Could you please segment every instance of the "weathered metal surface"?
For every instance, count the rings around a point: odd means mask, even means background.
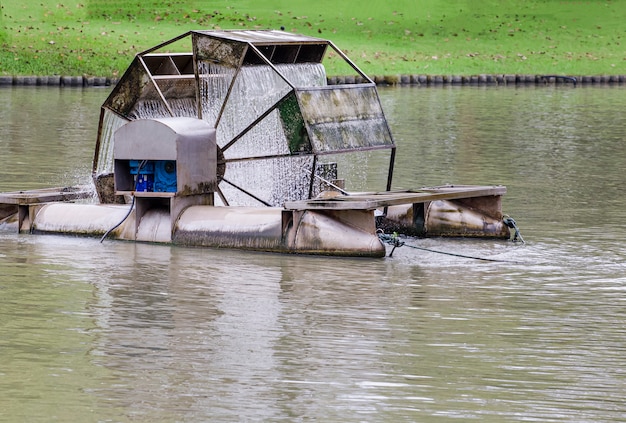
[[[210,36],[211,32],[206,32],[194,31],[192,36],[193,52],[197,61],[209,61],[212,63],[233,68],[240,67],[246,48],[246,44],[229,39]]]
[[[31,230],[35,233],[45,233],[68,234],[84,236],[101,236],[124,219],[129,209],[129,205],[108,205],[86,204],[56,203],[42,205],[34,217]],[[135,240],[135,229],[134,212],[115,230],[111,234],[111,238]]]
[[[102,174],[98,175],[94,178],[94,182],[98,196],[98,198],[101,204],[126,204],[125,197],[122,195],[115,195],[114,173],[110,173]]]
[[[392,148],[394,143],[374,85],[359,85],[354,87],[301,89],[296,90],[304,122],[315,153],[327,153],[380,148]]]
[[[172,233],[170,215],[169,211],[165,209],[151,209],[143,214],[137,226],[135,241],[162,243],[170,243],[172,239]]]
[[[511,236],[509,229],[503,222],[501,217],[498,219],[490,217],[489,214],[465,206],[455,201],[436,200],[430,203],[426,211],[424,228],[426,236],[469,237],[477,237],[481,238],[488,237],[507,239]]]
[[[293,43],[300,44],[305,44],[309,43],[318,44],[327,44],[328,40],[297,34],[287,33],[283,31],[269,30],[240,30],[218,31],[213,30],[207,31],[198,30],[193,32],[197,34],[202,34],[216,38],[220,38],[226,40],[231,40],[243,43],[251,43],[256,45],[271,44],[289,44]]]
[[[139,57],[136,57],[133,61],[111,93],[104,103],[103,106],[127,118],[133,118],[133,110],[142,97],[144,98],[157,99],[156,92],[150,75],[143,65]]]
[[[355,211],[291,213],[279,208],[222,207],[194,206],[186,209],[177,221],[173,238],[174,244],[212,247],[217,248],[231,248],[289,253],[348,256],[381,257],[385,255],[385,249],[377,236],[372,212]]]
[[[293,212],[293,220],[291,228],[286,234],[287,251],[299,253],[360,257],[384,257],[386,252],[384,246],[377,236],[373,211],[353,210],[308,210],[306,211]]]
[[[21,191],[0,193],[0,223],[12,220],[17,224],[17,231],[29,231],[30,229],[34,211],[30,206],[44,203],[57,202],[64,202],[90,198],[94,196],[93,188],[86,186],[76,186],[74,187],[63,187]]]
[[[322,210],[326,209],[343,210],[371,210],[394,205],[420,203],[444,199],[453,199],[492,196],[500,196],[507,192],[504,186],[486,186],[450,185],[439,187],[431,187],[418,190],[395,192],[365,193],[352,193],[348,195],[337,196],[330,198],[323,198],[286,202],[284,207],[291,210]]]
[[[378,217],[377,225],[387,233],[395,232],[413,236],[427,237],[438,236],[463,237],[497,238],[508,239],[510,235],[509,228],[503,223],[500,196],[489,196],[485,197],[465,198],[453,200],[438,200],[421,203],[398,205],[388,207],[384,216]]]
[[[16,220],[18,231],[26,231],[30,230],[32,220],[33,210],[29,206],[38,204],[79,200],[93,197],[95,193],[91,187],[87,186],[77,186],[73,187],[47,188],[24,191],[4,192],[0,194],[0,222],[12,219]]]
[[[74,187],[60,187],[8,192],[0,193],[0,205],[5,204],[22,205],[60,201],[69,201],[93,197],[94,193],[93,189],[88,186],[76,186]]]
[[[223,207],[196,206],[185,209],[176,223],[173,241],[176,244],[225,248],[232,248],[271,251],[278,251],[282,250],[281,208]]]
[[[5,220],[17,214],[18,210],[18,206],[14,204],[0,204],[0,223],[5,223]]]

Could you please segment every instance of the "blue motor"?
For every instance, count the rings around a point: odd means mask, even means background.
[[[154,164],[152,161],[142,160],[130,160],[129,163],[130,168],[130,172],[132,175],[143,174],[154,174]]]
[[[153,192],[153,174],[138,174],[136,182],[135,191],[140,192]]]
[[[177,192],[177,184],[176,161],[166,160],[160,160],[158,161],[154,161],[154,192]]]
[[[154,163],[150,161],[131,160],[129,161],[130,171],[131,175],[136,175],[135,191],[142,192],[153,192],[154,168]]]

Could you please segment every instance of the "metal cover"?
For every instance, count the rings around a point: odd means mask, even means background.
[[[359,85],[352,87],[345,86],[337,88],[297,89],[296,92],[311,144],[315,153],[328,153],[342,151],[390,148],[394,146],[393,140],[379,101],[375,87],[371,85]]]

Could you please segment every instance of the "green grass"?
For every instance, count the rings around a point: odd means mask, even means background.
[[[235,1],[45,0],[3,0],[0,26],[0,75],[80,75],[114,76],[122,73],[135,54],[192,29],[280,29],[330,39],[368,74],[501,74],[505,73],[590,75],[597,74],[626,74],[626,0],[418,0],[318,1],[284,0],[262,1],[243,0]],[[329,75],[341,71],[331,62],[327,65]]]

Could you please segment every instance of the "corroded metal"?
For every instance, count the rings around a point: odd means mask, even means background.
[[[505,194],[507,189],[503,186],[482,186],[460,185],[444,185],[446,186],[424,188],[417,190],[413,190],[372,193],[353,193],[349,195],[337,196],[329,198],[318,198],[310,200],[287,202],[284,208],[295,210],[312,210],[316,209],[339,210],[355,209],[360,210],[371,210],[395,205],[421,203],[432,201],[492,196],[497,197]]]
[[[501,206],[501,196],[507,192],[504,186],[448,186],[424,188],[420,190],[397,192],[361,193],[327,196],[310,200],[289,202],[284,207],[289,210],[379,210],[382,216],[378,218],[377,226],[387,232],[395,232],[418,236],[435,236],[497,238],[507,239],[511,236],[508,227],[504,224]]]
[[[152,97],[144,94],[144,90],[150,91],[149,87],[152,83],[150,75],[143,65],[139,57],[136,57],[102,106],[107,108],[127,118],[131,118],[131,112],[142,97]]]
[[[332,153],[347,151],[386,148],[393,148],[393,140],[379,101],[375,86],[371,85],[360,85],[354,87],[303,89],[296,90],[304,123],[313,147],[313,151],[317,153]]]
[[[377,225],[387,233],[401,233],[412,236],[425,237],[460,237],[506,239],[510,238],[509,228],[504,224],[499,196],[475,197],[482,206],[478,208],[470,207],[463,199],[449,200],[437,200],[420,203],[396,205],[387,208],[387,213],[378,219]]]
[[[192,35],[192,41],[194,57],[198,61],[207,61],[224,66],[235,68],[240,66],[247,47],[246,43],[244,43],[231,39],[213,36],[210,32],[206,32],[194,31]]]
[[[79,199],[83,199],[92,197],[94,193],[92,189],[88,186],[75,186],[71,187],[62,187],[8,192],[0,193],[0,204],[24,205],[58,201],[71,201]]]

